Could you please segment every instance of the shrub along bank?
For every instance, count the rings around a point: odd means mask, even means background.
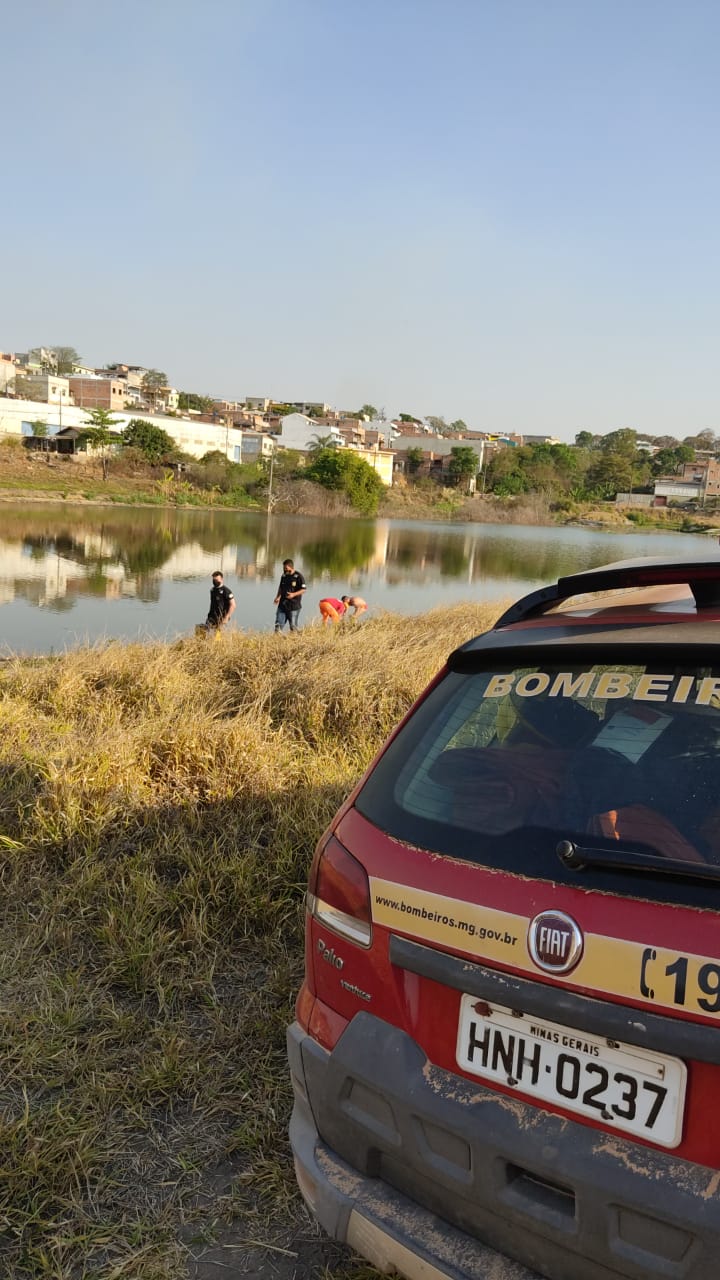
[[[375,472],[361,459],[337,450],[319,450],[304,469],[293,451],[277,455],[271,485],[268,465],[230,463],[222,454],[210,453],[203,460],[187,459],[176,467],[150,460],[135,446],[125,448],[120,455],[108,458],[105,479],[100,460],[91,461],[26,450],[19,438],[0,439],[0,503],[62,500],[107,505],[268,511],[319,516],[380,516],[384,518],[550,525],[588,523],[629,530],[636,526],[704,532],[720,526],[720,515],[707,509],[693,515],[677,508],[636,510],[617,506],[613,501],[560,493],[555,486],[518,488],[516,493],[500,483],[493,491],[468,496],[461,486],[448,488],[427,477],[408,479],[400,475],[391,488],[383,487]]]
[[[3,1021],[0,1193],[0,1270],[15,1277],[149,1280],[217,1274],[191,1263],[221,1240],[223,1265],[259,1274],[349,1276],[349,1262],[315,1236],[294,1189],[286,1136],[289,1100],[283,1037],[301,974],[303,893],[312,850],[329,818],[401,714],[452,648],[487,626],[499,608],[468,605],[408,620],[389,615],[325,632],[314,626],[292,638],[250,634],[145,646],[112,644],[37,660],[10,659],[0,665],[0,859],[4,908],[0,925]]]

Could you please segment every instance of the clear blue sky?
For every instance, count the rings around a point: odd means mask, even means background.
[[[343,408],[370,401],[388,411],[463,417],[473,428],[553,432],[568,440],[581,428],[604,432],[623,426],[681,436],[720,425],[718,358],[720,331],[720,94],[717,64],[720,6],[713,0],[267,0],[36,0],[29,18],[7,33],[0,87],[3,127],[3,197],[0,203],[0,349],[67,342],[96,364],[119,360],[161,367],[180,388],[240,398],[247,394],[327,400]]]

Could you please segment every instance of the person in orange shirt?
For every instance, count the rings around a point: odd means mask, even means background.
[[[342,616],[346,611],[346,606],[344,602],[336,598],[322,598],[319,603],[319,607],[324,627],[330,621],[336,625]]]

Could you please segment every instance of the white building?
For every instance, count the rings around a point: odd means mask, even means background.
[[[232,428],[230,434],[233,451],[233,455],[231,460],[244,463],[251,463],[270,458],[273,453],[275,445],[274,438],[266,433],[262,432]]]
[[[176,412],[179,402],[179,393],[177,389],[169,386],[161,388],[158,399],[158,406],[163,408],[167,411]]]
[[[140,414],[126,411],[112,414],[117,431],[122,431],[134,417],[160,427],[174,440],[179,450],[198,458],[211,451],[221,452],[231,461],[253,461],[259,456],[270,456],[274,447],[273,438],[260,433],[244,432],[226,424],[201,422],[190,417],[172,418],[144,413]],[[89,411],[78,406],[5,398],[0,395],[0,435],[29,436],[34,434],[32,423],[39,420],[46,422],[49,436],[55,435],[60,428],[72,427],[81,428],[89,423]],[[259,445],[256,440],[257,435],[262,435]]]
[[[332,407],[324,402],[312,402],[308,401],[298,402],[288,401],[284,402],[291,406],[298,412],[302,414],[311,414],[317,417],[325,417],[330,414]]]
[[[16,375],[16,365],[14,356],[7,353],[0,352],[0,395],[5,395],[9,391],[14,391]]]
[[[37,397],[38,401],[53,405],[69,406],[72,402],[71,397],[69,379],[50,373],[33,373],[25,376],[25,384],[30,394]]]
[[[307,452],[320,439],[330,436],[338,446],[342,446],[343,442],[341,434],[338,428],[331,424],[321,424],[302,413],[296,412],[287,415],[280,420],[280,430],[277,436],[277,443],[284,448]]]
[[[17,361],[26,373],[37,373],[52,372],[57,370],[57,355],[53,349],[42,347],[31,348],[28,352],[17,352]]]

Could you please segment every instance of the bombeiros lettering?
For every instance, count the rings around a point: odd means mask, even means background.
[[[680,704],[693,703],[699,706],[712,706],[720,703],[720,678],[656,673],[642,673],[623,671],[591,671],[582,672],[559,672],[555,674],[540,671],[529,673],[508,672],[490,676],[483,697],[489,699],[500,699],[510,695],[523,699],[544,696],[551,698],[596,698],[600,700],[625,700],[655,703]]]

